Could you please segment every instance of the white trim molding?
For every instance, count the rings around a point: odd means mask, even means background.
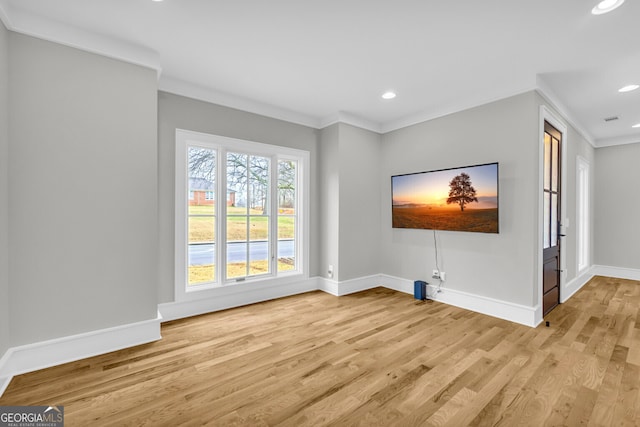
[[[434,300],[443,303],[476,312],[532,327],[536,327],[542,321],[537,319],[536,314],[538,307],[531,307],[465,292],[444,287],[441,288],[438,294],[436,286],[429,284],[428,287],[430,297]],[[410,294],[414,294],[414,281],[386,275],[381,275],[382,282],[381,286],[398,291]]]
[[[543,184],[544,178],[542,172],[544,168],[544,146],[545,122],[547,122],[561,133],[560,158],[561,163],[560,168],[560,212],[557,218],[565,229],[569,221],[567,214],[567,181],[566,177],[567,171],[568,127],[564,120],[548,107],[540,104],[539,109],[538,161],[538,226],[535,237],[538,243],[537,256],[535,264],[535,269],[537,287],[536,291],[538,304],[542,307],[543,295],[543,258],[544,244],[543,239],[544,217]],[[560,265],[559,267],[562,272],[560,275],[559,298],[561,302],[564,298],[563,292],[566,279],[566,252],[564,244],[560,244],[559,249]],[[536,316],[537,320],[542,321],[542,316]],[[560,235],[559,240],[563,241],[565,236]]]
[[[251,287],[239,285],[220,288],[218,295],[209,299],[159,304],[157,318],[145,321],[57,339],[10,348],[0,359],[0,397],[5,390],[13,376],[154,341],[161,339],[159,323],[187,317],[319,290],[338,296],[346,295],[378,287],[383,287],[410,295],[414,294],[414,285],[412,280],[382,274],[378,274],[339,282],[321,277],[297,278],[276,285]],[[444,287],[438,293],[436,285],[428,285],[429,294],[435,301],[535,328],[542,320],[542,307],[538,305],[532,307]],[[618,267],[594,265],[564,285],[563,303],[577,292],[595,275],[633,280],[640,280],[640,270]]]
[[[96,33],[69,26],[28,12],[22,11],[10,6],[7,1],[0,1],[0,18],[4,23],[8,30],[84,51],[151,69],[157,72],[158,78],[161,74],[162,68],[159,53],[150,48]]]
[[[321,124],[320,120],[312,116],[247,98],[242,97],[210,88],[205,87],[166,75],[162,75],[159,80],[159,90],[165,92],[198,100],[234,109],[248,113],[254,114],[318,129],[320,128]]]
[[[569,112],[570,111],[560,100],[556,93],[549,86],[541,75],[536,76],[536,90],[539,95],[564,117],[567,121],[592,147],[596,148],[597,146],[594,141],[594,138],[586,131],[584,126],[573,117]]]
[[[385,285],[382,284],[382,275],[372,275],[370,276],[362,277],[339,282],[334,280],[323,278],[318,278],[318,289],[336,296],[342,296],[366,290]]]
[[[636,135],[626,135],[628,136],[617,137],[611,138],[599,139],[595,141],[595,148],[600,148],[614,146],[631,144],[640,143],[640,136]]]
[[[161,339],[160,326],[162,319],[159,312],[157,318],[129,324],[54,339],[10,348],[0,360],[0,396],[4,392],[13,376],[46,368],[147,343]]]
[[[299,280],[289,283],[272,286],[254,287],[249,292],[244,285],[239,285],[220,288],[218,295],[214,297],[201,300],[168,303],[159,305],[159,310],[164,321],[169,321],[275,299],[298,294],[319,290],[335,296],[342,296],[378,287],[382,287],[413,295],[413,281],[383,274],[378,274],[342,281],[337,281],[320,277]],[[536,313],[542,309],[538,307],[529,307],[522,305],[452,289],[444,288],[433,299],[440,302],[495,317],[532,327],[540,323],[541,318],[536,317]],[[435,294],[435,288],[429,284],[430,294]]]
[[[592,270],[592,276],[600,276],[616,278],[631,280],[640,281],[640,269],[636,269],[620,267],[598,265],[594,265],[591,270]]]
[[[164,322],[193,316],[261,302],[294,295],[319,290],[318,278],[300,279],[280,282],[276,284],[246,283],[212,289],[213,296],[206,298],[159,304],[159,310]]]
[[[561,298],[560,302],[565,303],[588,282],[594,277],[593,270],[594,272],[594,266],[586,268],[576,277],[570,281],[564,284],[563,292],[562,290],[561,294]]]

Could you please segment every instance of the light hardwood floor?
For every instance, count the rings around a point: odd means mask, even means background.
[[[66,426],[127,425],[256,425],[310,426],[333,425],[388,425],[513,426],[640,425],[640,282],[596,277],[566,303],[559,306],[547,318],[551,327],[530,328],[434,302],[416,302],[412,296],[381,288],[341,297],[315,292],[163,324],[161,341],[15,377],[0,401],[0,405],[64,405]]]

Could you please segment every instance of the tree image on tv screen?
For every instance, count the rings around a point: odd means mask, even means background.
[[[465,205],[474,202],[478,202],[476,195],[476,191],[472,184],[470,176],[465,173],[461,173],[453,178],[449,183],[450,191],[446,203],[449,204],[455,203],[459,204],[461,212],[465,210]]]

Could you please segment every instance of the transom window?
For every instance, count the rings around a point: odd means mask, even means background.
[[[310,154],[305,151],[193,132],[176,130],[176,282],[177,298],[198,291],[241,282],[266,280],[305,273],[307,253],[306,248],[306,183],[305,178]]]

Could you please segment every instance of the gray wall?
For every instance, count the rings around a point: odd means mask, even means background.
[[[8,77],[9,41],[9,33],[0,20],[0,358],[10,346],[9,323],[9,298],[8,229],[8,205],[9,201],[8,186],[8,153],[9,141],[8,130],[9,126],[8,109]]]
[[[494,162],[499,162],[499,184],[500,234],[492,234],[437,231],[439,267],[448,274],[444,287],[528,306],[536,306],[537,260],[538,128],[538,106],[535,92],[530,92],[405,128],[386,134],[382,137],[382,161],[378,183],[382,187],[381,210],[381,273],[412,280],[423,279],[429,281],[435,265],[434,232],[425,230],[393,229],[391,225],[390,175]]]
[[[340,267],[339,263],[340,223],[340,206],[339,199],[340,189],[339,132],[340,124],[335,124],[321,130],[320,135],[319,153],[320,209],[319,213],[320,221],[320,244],[319,267],[321,277],[338,280]],[[333,268],[333,277],[329,277],[328,270],[330,264]]]
[[[317,276],[317,260],[319,249],[319,219],[317,215],[319,203],[318,171],[317,158],[318,131],[308,127],[266,117],[163,92],[159,92],[158,102],[159,138],[158,142],[159,168],[158,182],[159,186],[159,272],[158,291],[159,303],[174,302],[174,218],[175,132],[177,128],[305,150],[311,152],[311,198],[310,203],[311,219],[310,277]]]
[[[381,135],[346,124],[339,124],[339,157],[338,162],[340,166],[339,201],[339,280],[342,281],[380,273],[380,200],[381,194],[379,186]]]
[[[640,227],[638,223],[638,213],[640,209],[640,199],[637,187],[640,182],[640,169],[637,164],[640,157],[640,143],[601,148],[596,149],[595,156],[595,212],[594,216],[595,236],[595,264],[616,267],[635,269],[640,269]]]
[[[329,278],[328,271],[330,264],[333,268],[333,280],[343,281],[379,273],[380,245],[380,190],[378,183],[381,136],[376,133],[346,124],[338,123],[321,130],[320,147],[320,192],[321,240],[319,262],[322,277]]]
[[[156,284],[157,276],[157,76],[155,71],[26,36],[10,33],[10,151],[9,258],[11,344],[15,346],[155,318],[157,314]]]

